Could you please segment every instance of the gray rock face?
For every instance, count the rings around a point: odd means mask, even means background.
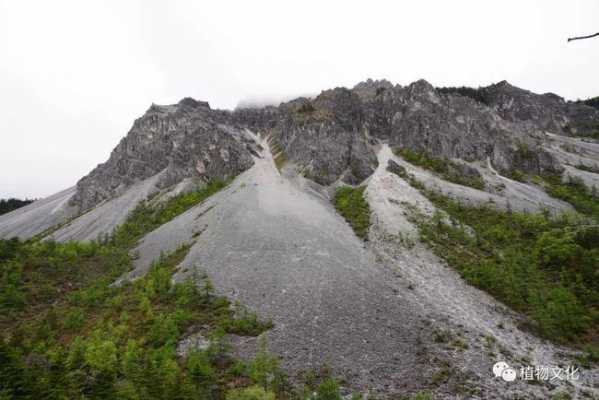
[[[534,173],[561,171],[562,167],[550,154],[541,148],[539,140],[535,138],[536,129],[529,124],[505,120],[491,107],[464,96],[440,93],[426,81],[420,80],[406,87],[390,87],[384,83],[371,82],[370,86],[375,90],[366,91],[364,84],[357,86],[358,93],[362,93],[366,106],[366,117],[371,135],[388,141],[391,145],[429,153],[434,156],[446,158],[458,158],[470,161],[490,159],[495,167],[502,172],[518,169]]]
[[[554,132],[588,134],[599,127],[599,111],[587,105],[571,102],[567,102],[561,97],[553,93],[537,94],[512,86],[506,80],[496,84],[480,89],[488,105],[497,111],[502,118],[509,121],[524,121],[532,124],[538,129]]]
[[[177,186],[184,182],[200,182],[210,179],[228,179],[248,169],[261,151],[248,130],[267,138],[302,175],[320,184],[329,185],[339,180],[352,184],[360,183],[371,175],[378,165],[374,147],[383,140],[393,147],[402,147],[444,158],[489,162],[500,174],[506,175],[515,169],[535,174],[563,172],[563,163],[572,158],[550,143],[553,137],[545,133],[551,132],[564,138],[571,133],[584,134],[599,128],[599,111],[583,104],[568,102],[553,94],[538,95],[502,82],[465,93],[436,89],[426,81],[420,80],[404,87],[385,81],[367,80],[356,85],[353,89],[339,88],[324,91],[314,98],[299,98],[279,105],[260,108],[243,108],[232,111],[212,110],[208,103],[186,98],[177,104],[165,106],[152,105],[142,117],[136,120],[128,134],[113,151],[109,159],[80,180],[66,203],[62,205],[68,212],[55,213],[49,220],[55,225],[96,208],[102,203],[125,196],[135,186],[152,178],[153,186],[143,191],[149,193]],[[32,212],[15,218],[10,214],[0,219],[6,221],[0,232],[33,235],[47,229],[49,225],[35,222]],[[98,230],[81,226],[76,231],[96,234]],[[586,165],[594,163],[585,159],[581,163]],[[111,228],[112,222],[101,230]],[[21,227],[14,228],[17,220]]]
[[[346,88],[337,88],[323,92],[313,100],[301,98],[282,104],[277,108],[269,107],[263,110],[249,109],[235,111],[235,120],[239,123],[259,132],[264,136],[271,136],[280,146],[286,158],[297,166],[308,177],[319,183],[327,185],[339,179],[354,185],[365,179],[373,172],[377,165],[376,155],[368,142],[367,132],[364,125],[363,106],[360,97]]]
[[[251,155],[254,142],[239,128],[230,123],[230,113],[211,110],[207,103],[185,98],[176,105],[166,106],[152,105],[145,115],[136,121],[128,134],[113,151],[108,161],[98,166],[88,175],[78,182],[77,191],[71,200],[71,204],[79,206],[82,211],[87,211],[103,201],[115,197],[134,184],[160,173],[160,179],[157,183],[158,188],[170,187],[186,178],[194,177],[206,179],[227,179],[249,168],[253,163]]]

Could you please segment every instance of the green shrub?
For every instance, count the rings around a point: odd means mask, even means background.
[[[116,344],[110,340],[103,340],[99,338],[94,338],[86,343],[84,352],[83,354],[84,364],[90,367],[95,372],[107,374],[116,374],[118,363],[117,348]]]
[[[443,179],[460,185],[472,187],[483,191],[485,187],[485,183],[482,177],[478,174],[470,174],[464,173],[464,166],[447,159],[434,157],[424,152],[413,151],[407,148],[394,149],[395,154],[400,156],[410,163],[432,171]]]
[[[149,205],[147,201],[140,203],[130,214],[126,222],[121,225],[115,230],[110,239],[111,244],[126,248],[132,248],[142,236],[176,217],[196,205],[200,203],[226,186],[226,182],[216,180],[211,182],[206,186],[194,191],[180,194],[172,197],[163,203],[153,207]]]
[[[432,192],[424,192],[434,204],[445,211],[455,223],[448,224],[442,214],[437,214],[430,220],[420,219],[419,226],[422,240],[430,245],[433,250],[461,273],[466,281],[488,292],[511,307],[528,315],[539,333],[549,338],[560,341],[579,341],[585,332],[596,329],[599,318],[594,310],[599,300],[599,285],[596,276],[599,265],[599,230],[589,225],[588,220],[574,216],[551,217],[547,214],[529,214],[514,212],[504,212],[488,206],[475,207],[462,204]]]
[[[239,310],[234,318],[229,318],[223,321],[222,326],[225,332],[245,336],[256,336],[272,327],[272,322],[268,321],[264,322],[259,320],[257,314],[242,307],[238,306]]]
[[[415,400],[433,400],[433,395],[428,392],[420,392],[416,394],[415,394],[412,399]]]
[[[546,336],[551,337],[571,339],[576,339],[577,334],[582,333],[588,326],[590,318],[578,299],[569,289],[560,286],[552,288],[548,291],[536,291],[530,294],[531,311],[531,315],[537,322],[541,330]]]
[[[257,353],[253,360],[249,363],[248,370],[248,374],[252,381],[266,389],[277,389],[278,384],[280,383],[281,373],[279,366],[279,359],[267,351],[265,338],[260,338],[258,344],[259,348]]]
[[[331,378],[327,378],[319,385],[316,391],[316,400],[340,400],[342,399],[341,395],[339,391],[340,389],[337,381]]]
[[[181,213],[220,187],[214,184],[198,193],[188,194],[156,207],[145,204],[136,209],[112,237],[99,243],[58,243],[36,239],[25,241],[16,240],[0,241],[0,392],[12,398],[50,398],[189,399],[223,398],[233,379],[228,371],[235,361],[228,353],[228,347],[220,340],[222,325],[228,325],[234,316],[228,300],[215,295],[209,282],[200,289],[191,281],[176,283],[170,278],[176,267],[185,257],[191,245],[187,245],[159,258],[145,276],[117,287],[110,287],[116,278],[132,268],[132,260],[129,251],[139,237],[166,220]],[[207,331],[213,344],[204,352],[191,352],[187,358],[178,359],[175,349],[183,334],[200,326]],[[283,375],[268,358],[261,356],[252,364],[255,376],[260,377],[259,371],[271,371],[275,379],[268,379],[270,387],[283,388]],[[259,323],[256,314],[246,314],[242,320],[232,324],[237,330],[252,334],[270,327]]]
[[[70,331],[76,331],[80,330],[83,326],[85,322],[85,312],[82,308],[78,307],[74,307],[66,314],[63,322],[64,328]]]
[[[337,189],[333,200],[335,207],[339,213],[343,216],[353,229],[357,236],[365,241],[368,235],[368,231],[370,224],[370,208],[364,196],[365,186],[354,188],[345,186]]]
[[[226,396],[226,400],[275,400],[275,394],[269,391],[265,391],[262,387],[256,386],[252,386],[247,388],[241,389],[235,389],[228,392]]]
[[[193,351],[187,356],[186,367],[193,380],[199,383],[203,383],[212,382],[217,375],[209,355],[207,352]]]
[[[581,213],[591,217],[599,222],[599,196],[596,191],[587,187],[582,180],[575,178],[569,178],[563,183],[560,175],[545,175],[543,178],[545,182],[547,193],[551,196],[565,201],[573,205],[576,210]]]
[[[14,262],[5,262],[0,264],[0,286],[2,290],[0,290],[0,309],[4,313],[9,313],[13,310],[20,310],[26,305],[26,296],[23,287],[23,278],[22,265]]]
[[[525,173],[518,169],[512,169],[507,173],[507,177],[513,180],[520,182],[525,182],[527,177]]]

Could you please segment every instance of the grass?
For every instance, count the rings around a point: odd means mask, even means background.
[[[408,162],[426,169],[432,171],[443,179],[460,185],[472,187],[483,191],[485,187],[484,179],[479,175],[475,176],[468,176],[462,172],[464,167],[448,159],[433,157],[424,152],[413,151],[406,148],[394,149],[395,154],[402,157]]]
[[[365,186],[355,188],[346,186],[337,189],[333,200],[336,209],[345,219],[350,225],[358,237],[364,240],[367,240],[369,225],[370,227],[370,208],[364,196]]]
[[[520,182],[525,182],[527,178],[527,176],[525,173],[518,169],[512,169],[507,173],[507,177],[513,180]]]

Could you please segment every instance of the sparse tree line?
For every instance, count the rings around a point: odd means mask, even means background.
[[[0,199],[0,215],[4,214],[17,209],[25,206],[33,202],[34,200],[27,199],[23,200],[18,199],[14,198],[7,199]]]

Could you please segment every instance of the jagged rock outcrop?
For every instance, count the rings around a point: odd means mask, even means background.
[[[511,85],[505,81],[481,89],[488,105],[495,109],[503,119],[511,121],[524,121],[533,124],[536,128],[552,132],[562,132],[566,134],[574,133],[586,135],[599,130],[599,111],[589,106],[579,103],[567,102],[561,97],[553,93],[537,94]]]
[[[357,86],[355,90],[360,93],[366,105],[366,116],[370,135],[388,141],[390,145],[428,153],[436,157],[449,158],[458,158],[468,161],[481,161],[489,158],[498,171],[506,173],[514,169],[518,169],[536,174],[546,172],[558,172],[562,170],[561,165],[542,147],[534,134],[538,131],[532,126],[509,121],[501,118],[495,110],[486,105],[465,96],[439,93],[434,87],[424,80],[420,80],[406,87],[397,86],[391,87],[385,82],[371,82]]]
[[[101,164],[78,182],[76,188],[59,208],[64,217],[48,219],[58,224],[95,208],[102,203],[118,197],[125,197],[130,200],[120,214],[125,215],[139,198],[159,190],[170,189],[176,192],[210,179],[228,179],[250,168],[260,152],[253,133],[269,139],[270,146],[293,168],[304,176],[322,185],[331,185],[338,181],[356,184],[368,178],[377,167],[376,145],[384,141],[391,146],[425,152],[436,157],[461,160],[486,165],[488,160],[494,169],[505,176],[516,170],[533,174],[560,173],[570,158],[545,131],[560,135],[589,134],[599,126],[599,110],[580,103],[567,102],[553,94],[538,95],[503,82],[477,89],[461,88],[437,89],[423,79],[406,86],[394,85],[387,81],[366,80],[351,89],[339,88],[324,91],[314,98],[302,97],[279,105],[259,108],[239,108],[234,111],[212,110],[208,103],[187,98],[174,105],[152,105],[142,117],[136,120],[126,137],[122,139],[105,163]],[[34,229],[16,229],[14,220],[6,235],[23,233],[34,235],[48,228],[47,224]],[[123,221],[120,217],[101,229],[103,231]],[[587,156],[578,163],[593,166]],[[94,228],[85,237],[98,233]],[[20,215],[19,224],[26,224]]]
[[[379,140],[387,141],[390,145],[425,152],[437,157],[462,159],[468,161],[490,161],[499,172],[508,173],[515,169],[536,174],[561,172],[563,168],[560,162],[543,147],[542,131],[564,133],[564,129],[585,129],[599,119],[599,111],[582,104],[566,102],[554,94],[537,95],[502,82],[478,90],[477,99],[446,91],[440,92],[423,79],[404,87],[385,81],[367,81],[357,84],[353,89],[339,88],[324,91],[314,99],[300,98],[284,103],[277,107],[241,108],[231,112],[210,109],[208,103],[187,98],[175,105],[150,107],[144,116],[137,120],[128,134],[115,149],[106,163],[100,165],[77,184],[77,190],[69,203],[85,211],[121,193],[133,184],[158,174],[157,189],[167,188],[187,178],[206,179],[225,179],[238,174],[252,165],[252,154],[257,154],[253,142],[245,133],[245,128],[271,138],[280,148],[284,157],[307,177],[323,185],[328,185],[340,180],[354,185],[370,176],[378,164],[372,145]]]
[[[113,151],[108,161],[99,165],[88,175],[78,182],[76,193],[70,201],[84,212],[104,201],[120,194],[128,187],[155,175],[161,174],[156,184],[158,189],[169,187],[189,178],[226,180],[249,168],[253,163],[251,154],[256,154],[254,141],[245,134],[244,130],[232,124],[229,112],[211,110],[208,103],[186,98],[175,105],[165,106],[152,105],[143,117],[136,120],[128,134]]]
[[[364,120],[361,102],[358,96],[346,88],[338,88],[323,92],[313,100],[303,98],[280,105],[281,117],[277,125],[271,130],[271,134],[276,137],[288,159],[296,164],[305,176],[321,184],[328,185],[340,178],[347,183],[356,184],[365,179],[373,172],[377,165],[376,155],[368,142],[368,138],[363,126]]]
[[[451,88],[444,88],[444,92],[461,92],[494,109],[503,120],[515,122],[524,122],[535,129],[565,134],[590,135],[599,131],[599,110],[579,102],[570,102],[553,93],[538,94],[513,86],[506,81],[502,81],[498,83],[476,89],[456,88],[452,91]]]

